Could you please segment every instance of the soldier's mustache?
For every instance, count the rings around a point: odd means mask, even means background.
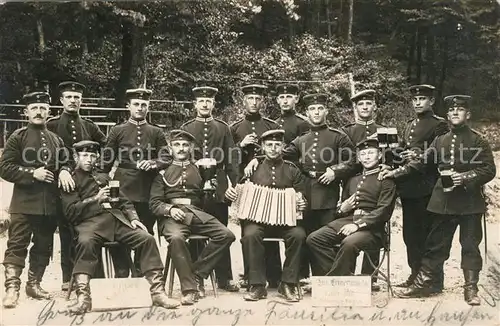
[[[33,118],[37,118],[42,119],[44,118],[40,115],[37,115]]]

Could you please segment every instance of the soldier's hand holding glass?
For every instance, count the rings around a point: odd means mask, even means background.
[[[54,182],[54,174],[50,171],[45,169],[45,167],[42,167],[35,169],[33,173],[33,177],[37,180],[43,182],[51,183]]]
[[[298,194],[296,203],[297,207],[297,210],[300,211],[305,211],[307,206],[307,202],[304,197],[304,196],[299,193]]]
[[[453,181],[453,185],[456,186],[461,186],[463,184],[464,180],[464,174],[462,173],[455,172],[450,175],[452,176],[450,176]]]
[[[110,188],[109,186],[105,186],[105,187],[100,188],[98,194],[97,192],[96,199],[97,199],[99,203],[109,202],[110,198]]]
[[[254,133],[246,135],[240,143],[241,148],[242,147],[245,147],[251,144],[255,144],[254,145],[258,144],[258,138],[256,134]]]

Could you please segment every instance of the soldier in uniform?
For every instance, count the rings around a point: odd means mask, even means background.
[[[82,101],[82,96],[85,89],[85,85],[72,81],[66,81],[59,84],[58,87],[60,94],[60,101],[63,106],[63,110],[62,114],[49,119],[47,122],[47,129],[53,132],[62,138],[67,149],[71,152],[73,144],[83,140],[89,140],[98,142],[101,146],[105,144],[106,137],[96,124],[90,120],[80,117],[79,112]],[[59,204],[60,211],[58,222],[61,250],[61,266],[63,278],[62,290],[67,291],[73,267],[74,253],[74,243],[71,231],[67,219],[63,216],[62,209]],[[70,191],[75,187],[73,182]],[[73,160],[72,154],[68,157]],[[72,161],[70,166],[75,165]]]
[[[160,149],[166,146],[166,139],[162,128],[147,122],[146,118],[149,108],[149,101],[152,91],[145,89],[128,89],[126,93],[127,108],[131,114],[127,122],[111,127],[103,154],[102,172],[109,173],[117,160],[118,166],[112,180],[118,180],[125,196],[133,203],[140,220],[147,228],[149,233],[153,234],[153,228],[157,218],[149,210],[149,195],[152,182],[158,171],[166,166],[166,160],[159,157]],[[135,263],[138,268],[137,259]]]
[[[355,174],[355,151],[354,146],[346,134],[340,130],[332,128],[327,125],[328,110],[327,105],[328,96],[324,94],[311,94],[303,97],[307,115],[311,125],[309,132],[295,139],[284,151],[284,157],[294,162],[298,162],[298,166],[306,176],[306,196],[309,200],[309,206],[302,222],[307,234],[311,233],[326,225],[333,220],[339,198],[341,180]],[[258,164],[256,158],[245,168],[245,175],[249,176]],[[313,269],[312,274],[317,276],[317,272]]]
[[[9,210],[11,220],[8,231],[7,247],[4,257],[6,293],[2,303],[5,308],[13,308],[17,306],[21,281],[20,276],[25,265],[27,249],[32,239],[34,245],[30,248],[28,278],[26,285],[26,296],[38,299],[51,299],[50,294],[41,288],[40,284],[51,255],[54,234],[57,224],[57,201],[59,197],[58,184],[68,190],[71,174],[66,170],[68,159],[62,139],[46,129],[46,120],[49,113],[50,94],[37,92],[25,95],[23,99],[26,105],[24,112],[28,119],[28,125],[13,132],[9,138],[3,152],[0,162],[0,177],[9,182],[15,183]]]
[[[399,293],[399,297],[423,297],[431,295],[433,290],[434,279],[439,278],[443,264],[449,257],[452,242],[456,229],[460,225],[460,240],[462,256],[461,263],[465,280],[464,289],[464,299],[470,305],[479,305],[478,290],[479,273],[482,268],[482,259],[479,247],[482,240],[481,218],[485,211],[485,202],[482,189],[484,185],[493,179],[496,174],[496,167],[491,149],[487,141],[479,134],[470,128],[467,123],[471,116],[470,107],[471,96],[461,95],[454,95],[444,98],[445,103],[448,108],[447,116],[451,124],[451,130],[447,133],[436,138],[423,156],[420,164],[426,164],[437,165],[442,176],[436,182],[427,209],[434,214],[430,233],[425,245],[425,251],[416,278],[410,286]],[[417,170],[413,165],[405,169],[399,169],[396,174]]]
[[[201,210],[204,183],[208,180],[203,180],[197,166],[191,162],[191,154],[194,148],[195,136],[183,130],[173,130],[170,134],[169,145],[173,158],[171,165],[156,175],[151,188],[150,206],[152,211],[158,218],[159,232],[168,240],[172,256],[172,261],[181,283],[181,290],[182,294],[181,305],[191,305],[199,299],[199,288],[202,283],[203,279],[207,278],[235,239],[234,234],[213,216]],[[198,235],[208,236],[210,240],[199,256],[197,260],[193,263],[186,241],[191,233]]]
[[[280,128],[277,123],[261,115],[260,111],[264,106],[264,98],[267,87],[263,85],[258,85],[252,84],[243,86],[241,89],[244,95],[243,102],[244,103],[245,115],[243,119],[237,121],[230,126],[231,131],[235,143],[241,150],[241,159],[239,162],[239,176],[243,176],[243,172],[245,167],[256,155],[260,154],[259,137],[266,131]],[[281,277],[281,261],[278,243],[265,243],[266,251],[267,277],[270,287],[276,288]],[[244,279],[246,281],[247,271],[246,263],[244,259]]]
[[[286,249],[286,254],[281,281],[278,291],[289,302],[299,302],[299,296],[297,285],[299,281],[299,272],[301,252],[306,236],[304,229],[300,226],[274,226],[247,220],[242,222],[243,232],[242,240],[244,257],[247,261],[249,269],[248,276],[251,287],[250,292],[243,298],[248,301],[257,301],[267,297],[266,280],[265,248],[263,239],[266,235],[283,237]],[[305,177],[293,163],[283,160],[282,153],[284,146],[284,130],[270,130],[261,135],[262,148],[266,157],[250,178],[250,181],[257,185],[283,189],[292,188],[303,195],[305,191]],[[230,187],[225,195],[233,202],[237,199],[236,189]],[[303,198],[297,204],[301,209],[305,209],[306,203]]]
[[[276,87],[277,95],[276,99],[281,111],[280,117],[275,121],[281,129],[285,130],[285,134],[284,138],[285,144],[289,144],[297,137],[303,134],[309,130],[309,124],[306,117],[301,115],[296,112],[296,105],[299,100],[299,86],[295,84],[281,84]]]
[[[140,222],[133,205],[123,194],[118,196],[118,201],[111,202],[111,193],[108,181],[97,177],[95,167],[100,149],[99,143],[91,141],[82,141],[73,145],[75,152],[76,167],[73,173],[76,186],[74,191],[61,193],[62,201],[65,215],[74,227],[77,234],[76,257],[73,273],[76,285],[77,302],[69,308],[70,312],[77,314],[83,314],[91,310],[91,296],[89,284],[90,279],[94,276],[99,257],[100,249],[105,241],[116,241],[120,242],[136,251],[136,255],[141,264],[141,270],[150,284],[150,292],[153,305],[169,309],[177,307],[179,303],[168,298],[165,293],[163,277],[163,266],[158,249],[153,235],[149,234],[146,227]]]
[[[376,92],[370,89],[366,89],[355,94],[350,98],[355,107],[357,114],[357,118],[354,123],[346,125],[342,129],[348,136],[351,140],[353,144],[358,144],[377,133],[377,129],[385,126],[375,123],[374,116],[377,109],[375,97],[376,97]],[[367,258],[365,257],[363,261],[362,274],[370,275],[373,273],[374,269]],[[380,250],[376,250],[372,252],[367,252],[371,260],[376,267],[379,263]],[[379,286],[375,284],[378,278],[372,278],[372,290],[376,291],[379,290]]]
[[[238,180],[238,166],[236,163],[237,153],[233,151],[235,148],[234,141],[228,125],[223,121],[212,116],[215,102],[215,96],[219,90],[216,87],[193,87],[194,104],[197,114],[196,118],[185,123],[180,128],[194,135],[197,140],[202,140],[202,147],[196,151],[199,155],[198,159],[204,159],[208,158],[216,160],[217,165],[216,176],[217,184],[214,199],[205,202],[204,209],[207,213],[216,217],[224,226],[228,226],[228,206],[225,200],[224,195],[228,185],[228,177],[232,184],[236,184]],[[219,288],[231,292],[236,292],[240,290],[233,282],[230,252],[229,247],[224,256],[215,268],[218,285]]]
[[[426,210],[434,186],[439,175],[435,167],[429,166],[424,170],[417,174],[396,176],[396,182],[403,210],[403,236],[407,251],[407,257],[411,273],[407,280],[395,286],[406,287],[412,284],[417,274],[424,250],[424,243],[430,231],[430,226],[434,215]],[[402,151],[399,158],[395,158],[395,162],[399,164],[402,168],[414,158],[421,154],[432,142],[436,137],[445,133],[449,130],[446,120],[435,115],[432,109],[435,100],[434,95],[435,87],[428,85],[414,85],[409,88],[412,95],[412,104],[417,117],[409,121],[404,128],[402,136]],[[443,288],[443,280],[441,276],[434,286],[435,292],[441,292]],[[390,170],[384,169],[381,173],[381,178]]]
[[[382,154],[378,147],[379,145],[377,139],[366,139],[357,145],[358,159],[363,166],[363,172],[348,181],[342,192],[342,202],[336,213],[336,219],[309,235],[307,239],[307,245],[313,256],[313,264],[320,275],[341,276],[352,275],[355,268],[356,258],[361,250],[368,251],[381,248],[383,244],[385,223],[391,218],[394,208],[397,195],[395,181],[388,179],[378,181],[378,175],[380,170],[379,165]],[[341,244],[337,253],[333,246],[337,244]]]

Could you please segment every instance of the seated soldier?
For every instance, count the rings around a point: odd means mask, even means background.
[[[78,237],[76,247],[76,256],[73,274],[76,285],[77,302],[68,309],[75,314],[83,314],[91,310],[91,297],[89,285],[90,278],[94,275],[103,243],[107,241],[118,241],[133,249],[139,257],[141,270],[151,285],[150,290],[153,305],[170,309],[179,306],[178,302],[168,298],[164,291],[163,266],[154,237],[148,233],[146,228],[139,220],[133,205],[120,193],[118,202],[110,203],[110,188],[106,178],[96,176],[94,169],[100,148],[98,142],[88,141],[80,141],[74,145],[76,166],[73,175],[76,186],[74,191],[61,193],[63,207],[65,215],[73,226]]]
[[[281,282],[277,291],[289,302],[299,302],[299,296],[298,289],[301,251],[305,243],[306,234],[304,229],[299,226],[284,226],[270,225],[247,220],[242,220],[243,233],[242,242],[244,257],[249,266],[248,280],[251,287],[249,293],[243,298],[248,301],[257,301],[267,297],[266,282],[266,273],[264,237],[269,236],[283,237],[286,249],[285,253],[286,257],[283,267]],[[292,188],[303,195],[305,188],[305,178],[298,168],[291,162],[283,160],[282,153],[284,146],[284,130],[270,130],[262,134],[261,138],[262,146],[265,156],[264,160],[249,179],[253,184],[274,188]],[[234,202],[238,196],[235,188],[230,187],[226,192],[226,197]],[[303,198],[297,202],[299,209],[304,210],[307,204]]]
[[[154,179],[150,194],[150,207],[153,213],[158,216],[158,231],[168,240],[172,256],[172,261],[180,280],[182,296],[181,305],[191,305],[203,296],[199,292],[204,279],[208,277],[227,249],[235,239],[234,234],[213,216],[206,213],[200,209],[203,196],[203,187],[205,182],[202,178],[198,167],[191,162],[191,155],[193,151],[195,138],[192,134],[182,130],[171,130],[169,144],[173,159],[171,165],[164,170]],[[210,240],[200,254],[197,260],[193,263],[186,241],[191,233],[198,235],[208,236]]]
[[[357,144],[357,154],[359,162],[363,165],[363,173],[348,180],[342,194],[343,201],[336,213],[336,219],[325,226],[310,234],[306,240],[307,244],[320,275],[339,276],[348,276],[354,273],[357,256],[361,250],[369,252],[382,247],[383,242],[385,224],[390,218],[394,209],[396,197],[396,190],[395,183],[388,179],[382,181],[378,181],[379,167],[379,162],[382,156],[377,139],[367,139]],[[340,244],[340,248],[336,254],[335,244]]]

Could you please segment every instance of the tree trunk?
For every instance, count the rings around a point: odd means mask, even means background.
[[[441,107],[442,98],[444,93],[443,90],[446,77],[447,69],[449,58],[448,52],[449,42],[448,36],[445,36],[444,40],[442,44],[441,54],[442,60],[442,65],[440,78],[438,88],[438,97],[436,100],[436,107],[439,108]],[[435,112],[438,113],[444,113],[442,112]]]
[[[336,33],[339,38],[343,39],[343,29],[344,11],[344,0],[340,0],[340,5],[338,22],[337,29]]]
[[[349,6],[348,25],[346,39],[346,40],[349,44],[352,40],[352,36],[353,18],[354,4],[354,0],[349,0]]]
[[[122,25],[122,53],[120,75],[117,86],[116,103],[117,107],[124,107],[125,103],[125,93],[128,88],[137,87],[141,86],[144,80],[145,71],[144,52],[144,45],[143,28],[125,20]]]
[[[434,36],[432,27],[430,27],[427,34],[426,47],[426,52],[427,78],[427,82],[433,85],[435,84],[436,80],[435,57],[435,39],[434,41],[435,36]]]
[[[422,42],[423,38],[422,36],[423,34],[421,28],[417,27],[417,42],[416,46],[417,50],[416,71],[416,81],[417,83],[421,83],[422,63]]]
[[[38,49],[40,57],[43,57],[46,47],[45,42],[45,38],[43,28],[43,23],[40,15],[38,13],[37,15],[36,22],[38,41]]]
[[[415,58],[415,54],[416,34],[416,30],[412,35],[409,43],[410,45],[409,51],[409,55],[407,69],[407,80],[411,82],[413,78],[412,75],[413,71],[412,69],[414,64]]]
[[[331,15],[330,6],[331,5],[329,0],[326,0],[326,21],[327,25],[328,37],[330,40],[332,37],[332,23],[330,19]]]
[[[88,30],[87,14],[88,8],[87,2],[88,1],[84,0],[81,3],[81,18],[80,31],[82,39],[81,38],[82,59],[88,55],[88,39],[87,35],[89,31]]]

